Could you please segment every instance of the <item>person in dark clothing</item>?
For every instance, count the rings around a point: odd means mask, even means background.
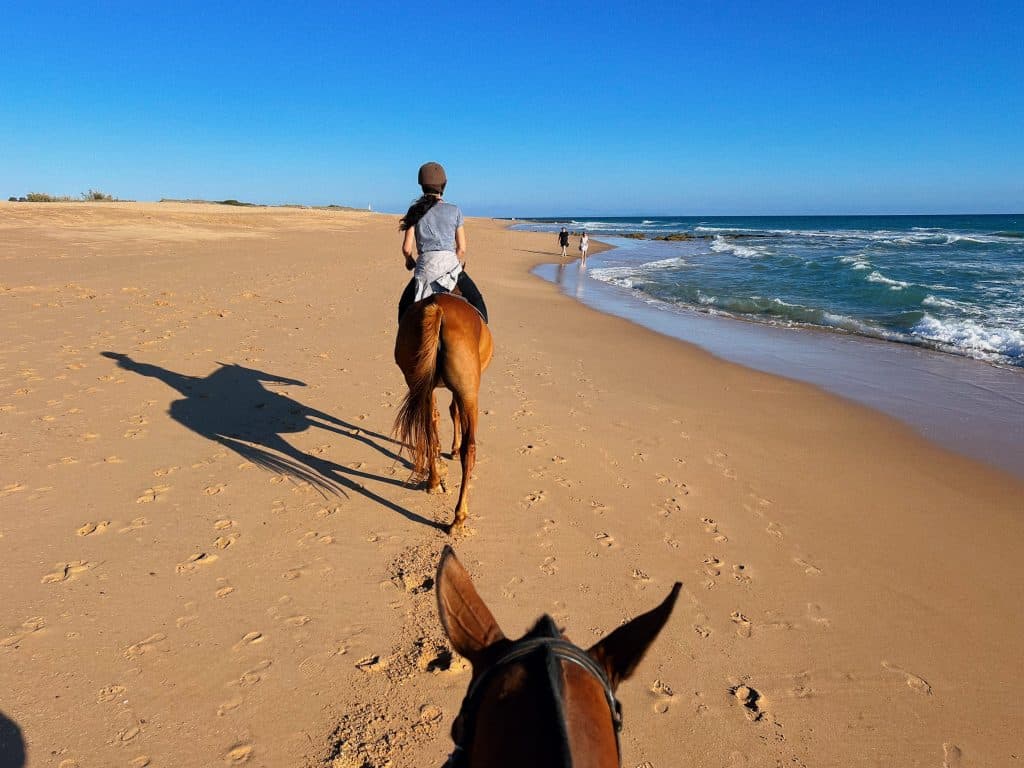
[[[439,292],[458,292],[479,312],[486,323],[488,319],[486,306],[478,289],[465,271],[466,239],[461,209],[441,199],[448,179],[443,168],[439,163],[426,163],[419,169],[418,181],[424,194],[412,204],[400,223],[400,230],[405,233],[402,247],[406,268],[415,272],[401,297],[398,310],[399,322],[411,304]]]
[[[567,257],[567,251],[569,244],[569,234],[566,228],[563,226],[558,236],[558,242],[561,249],[561,256],[563,259]]]

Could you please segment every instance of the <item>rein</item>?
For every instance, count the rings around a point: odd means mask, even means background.
[[[609,708],[615,734],[618,763],[621,767],[620,731],[622,726],[621,706],[616,698],[604,670],[584,651],[566,640],[559,638],[534,638],[516,643],[506,654],[501,657],[471,684],[463,701],[459,715],[464,721],[462,732],[443,768],[468,768],[468,748],[473,738],[481,693],[489,682],[504,668],[538,654],[544,653],[555,659],[575,664],[596,678],[601,685]]]

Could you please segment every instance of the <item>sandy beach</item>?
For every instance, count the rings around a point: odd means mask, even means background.
[[[685,583],[676,612],[633,678],[621,686],[623,765],[639,768],[775,766],[1016,766],[1024,762],[1024,626],[1019,551],[1024,542],[1024,483],[1007,473],[950,452],[895,420],[810,386],[727,363],[694,347],[580,305],[529,270],[558,258],[554,236],[508,231],[503,222],[470,219],[468,267],[488,302],[496,354],[481,387],[481,429],[467,532],[451,541],[435,524],[451,518],[459,469],[450,463],[449,495],[431,496],[406,484],[409,470],[389,432],[406,385],[392,359],[398,297],[405,282],[395,216],[345,211],[168,203],[0,203],[0,642],[0,766],[61,768],[235,765],[346,768],[440,766],[451,747],[448,731],[470,676],[441,636],[431,583],[440,550],[450,541],[508,636],[518,636],[545,611],[584,647],[662,599],[676,579]],[[745,705],[731,692],[741,684],[755,692]]]

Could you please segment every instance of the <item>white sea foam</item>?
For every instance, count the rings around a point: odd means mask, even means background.
[[[995,361],[1004,358],[1020,361],[1024,359],[1024,333],[1016,329],[986,327],[970,319],[950,319],[940,320],[926,314],[911,330],[912,334],[917,337],[979,359]]]
[[[858,254],[854,255],[846,255],[839,257],[839,261],[843,263],[850,264],[852,269],[857,270],[865,270],[872,269],[873,265],[867,260],[863,258],[863,254]]]
[[[681,256],[644,263],[618,266],[610,266],[591,269],[588,274],[594,279],[604,282],[612,282],[641,277],[647,273],[656,272],[661,270],[689,266]]]
[[[744,246],[724,239],[720,236],[715,236],[711,246],[711,250],[717,252],[729,252],[741,258],[757,258],[766,255],[763,251],[755,247]]]
[[[939,308],[954,309],[964,311],[969,309],[968,305],[945,298],[929,294],[921,301],[924,306]]]
[[[870,273],[866,279],[871,282],[889,285],[891,290],[902,290],[910,286],[910,283],[890,278],[875,270]]]

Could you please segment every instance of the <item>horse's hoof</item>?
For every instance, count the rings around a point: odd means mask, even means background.
[[[433,495],[437,495],[446,493],[446,489],[444,488],[443,484],[439,483],[438,485],[427,488],[427,493]]]

